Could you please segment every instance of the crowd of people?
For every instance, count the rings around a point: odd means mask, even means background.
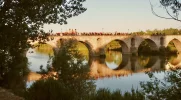
[[[118,35],[123,35],[121,36],[128,35],[154,35],[152,36],[157,35],[165,35],[165,33],[158,33],[146,34],[142,34],[138,32],[130,33],[123,33],[117,32],[113,33],[99,32],[85,32],[81,33],[75,32],[72,33],[68,32],[65,32],[61,33],[52,34],[50,35],[57,36],[103,36]]]

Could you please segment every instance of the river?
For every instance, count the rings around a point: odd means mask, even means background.
[[[149,79],[148,75],[144,73],[150,71],[155,72],[154,75],[160,79],[163,79],[165,70],[169,69],[167,65],[180,66],[180,56],[163,57],[161,56],[138,56],[124,55],[120,52],[113,51],[109,51],[107,52],[106,53],[106,58],[96,58],[92,59],[89,65],[90,69],[90,76],[94,78],[95,80],[96,89],[105,88],[107,88],[113,91],[119,89],[123,92],[127,91],[131,91],[132,88],[136,89],[140,89],[140,82],[143,81],[148,81]],[[46,69],[47,61],[49,60],[49,56],[48,54],[44,54],[33,49],[29,49],[27,56],[29,63],[29,68],[31,72],[35,73],[40,70],[40,66],[43,65],[43,68]],[[37,79],[30,78],[32,79],[27,82],[27,87],[31,86],[31,84]]]

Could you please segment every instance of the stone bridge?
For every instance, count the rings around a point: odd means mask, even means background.
[[[105,53],[105,49],[106,45],[112,41],[118,41],[120,44],[122,49],[122,53],[125,54],[136,53],[141,43],[145,40],[147,41],[150,46],[152,50],[159,50],[159,48],[163,47],[167,47],[167,46],[172,40],[176,47],[179,52],[181,51],[181,42],[178,40],[181,40],[181,35],[111,35],[105,36],[107,35],[99,36],[94,36],[88,35],[90,36],[84,36],[78,35],[76,36],[49,36],[49,38],[53,38],[53,40],[45,42],[48,44],[54,47],[55,49],[57,46],[57,41],[67,39],[75,39],[84,44],[89,49],[89,53],[92,55],[104,55]],[[32,44],[36,43],[37,42],[33,42]]]

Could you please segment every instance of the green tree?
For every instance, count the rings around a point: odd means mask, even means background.
[[[84,8],[82,4],[85,0],[0,0],[0,63],[0,77],[4,77],[6,73],[7,73],[14,67],[23,61],[22,56],[25,56],[26,49],[28,48],[28,44],[27,40],[31,38],[32,39],[38,39],[42,40],[42,39],[46,38],[47,34],[45,34],[41,28],[42,28],[44,24],[55,23],[57,23],[61,25],[63,24],[67,24],[67,19],[80,14],[87,10]]]
[[[176,69],[172,69],[171,71],[165,72],[165,76],[164,79],[159,79],[156,77],[155,77],[153,73],[148,73],[149,77],[150,77],[150,81],[146,82],[141,82],[141,86],[145,95],[151,100],[180,100],[181,96],[180,93],[181,95],[181,71]]]
[[[14,61],[16,62],[16,63],[12,62],[12,64],[15,64],[13,68],[6,73],[3,77],[0,78],[0,86],[4,88],[11,89],[11,91],[13,91],[16,95],[21,96],[25,95],[24,94],[25,89],[26,91],[26,82],[27,76],[29,72],[29,70],[27,66],[27,61],[28,61],[26,57],[22,57],[20,61]],[[17,62],[18,62],[20,63],[18,65]],[[12,66],[14,65],[10,65]]]
[[[95,88],[94,81],[90,78],[89,73],[90,72],[88,63],[86,64],[82,62],[85,60],[85,59],[77,49],[76,42],[79,42],[75,40],[65,40],[61,46],[61,47],[57,53],[56,53],[54,58],[53,61],[52,66],[55,72],[57,72],[57,76],[58,75],[56,80],[51,78],[49,79],[43,79],[36,82],[29,88],[27,92],[25,98],[28,100],[87,100],[84,98],[86,98],[90,95],[95,92]]]

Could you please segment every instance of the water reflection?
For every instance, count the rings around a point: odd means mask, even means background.
[[[124,54],[122,54],[122,63],[119,65],[118,66],[115,70],[119,70],[122,69],[127,65],[128,65],[130,57],[130,55]]]
[[[97,78],[112,77],[114,76],[117,77],[131,75],[133,75],[133,73],[143,72],[150,71],[161,71],[165,69],[168,69],[168,64],[174,66],[180,66],[181,56],[181,54],[180,54],[176,56],[158,56],[140,55],[138,56],[124,55],[120,52],[114,51],[107,51],[106,53],[106,57],[105,59],[101,58],[91,58],[91,60],[89,60],[89,63],[91,71],[91,76],[97,79]],[[39,68],[40,64],[46,65],[47,59],[48,61],[48,56],[46,57],[43,56],[42,59],[44,61],[39,61],[39,65],[36,65],[36,67],[33,65],[37,64],[38,58],[37,58],[34,56],[28,55],[28,58],[33,62],[31,66],[30,67],[31,70],[35,72],[35,71],[39,71]],[[88,52],[84,50],[82,50],[85,56],[89,55],[88,54]],[[35,54],[36,56],[40,56],[39,54]],[[87,60],[87,57],[86,58]],[[34,60],[31,60],[32,59]]]
[[[180,54],[176,56],[167,56],[169,57],[162,56],[158,57],[160,56],[142,55],[136,56],[126,55],[122,55],[121,52],[109,51],[106,55],[106,59],[98,58],[94,58],[94,60],[92,60],[91,67],[91,72],[92,77],[99,78],[106,77],[110,77],[117,76],[115,77],[131,75],[134,73],[152,71],[162,71],[169,68],[167,68],[168,64],[170,65],[168,66],[172,65],[172,67],[180,67],[181,63],[181,56]]]
[[[160,73],[157,73],[157,76],[163,76],[164,73],[162,71],[166,70],[170,68],[170,66],[175,67],[175,66],[180,67],[181,63],[180,61],[181,57],[180,54],[176,56],[146,56],[142,55],[138,56],[125,55],[121,54],[121,52],[110,51],[106,53],[106,57],[105,59],[97,57],[98,58],[91,58],[90,63],[89,61],[90,70],[89,74],[92,78],[96,79],[95,83],[97,89],[102,88],[107,88],[116,90],[117,89],[121,89],[123,92],[131,90],[132,86],[136,88],[139,87],[139,82],[141,81],[148,80],[148,77],[144,73],[148,71],[155,71]],[[36,77],[36,75],[35,74],[31,74],[29,78],[31,82],[34,79],[31,77]],[[39,65],[34,68],[36,66],[32,66],[30,68],[33,69],[38,69],[38,70],[35,71],[39,71],[39,68],[40,65]],[[34,61],[38,61],[38,58],[31,56],[29,56],[30,59],[34,59]],[[44,59],[44,62],[38,62],[40,63],[46,65],[47,59]],[[69,76],[69,73],[64,73],[65,77]],[[36,62],[32,62],[32,65],[34,64],[33,63],[38,63]],[[38,78],[41,78],[39,77],[41,76],[37,75]],[[48,54],[47,57],[48,58]]]
[[[167,59],[169,60],[167,61],[174,65],[178,65],[180,63],[181,59],[181,54],[177,54],[179,55],[169,55]]]
[[[144,68],[149,68],[153,66],[156,62],[158,60],[158,56],[153,56],[145,55],[142,55],[138,56],[138,61],[140,66]]]
[[[180,68],[181,66],[181,53],[180,53],[176,55],[170,55],[166,57],[166,61],[165,64],[166,62],[165,69],[176,68]]]
[[[34,50],[35,49],[30,49],[27,51],[27,55],[26,55],[28,59],[29,65],[30,66],[28,66],[31,71],[34,72],[40,71],[40,66],[42,65],[45,70],[47,63],[47,62],[49,59],[49,53],[45,54],[40,51],[37,51],[39,52],[36,51],[40,49]]]
[[[106,51],[106,58],[105,59],[107,67],[108,66],[112,69],[116,69],[122,62],[122,54],[123,53],[119,52],[114,51],[116,52],[108,51]]]

